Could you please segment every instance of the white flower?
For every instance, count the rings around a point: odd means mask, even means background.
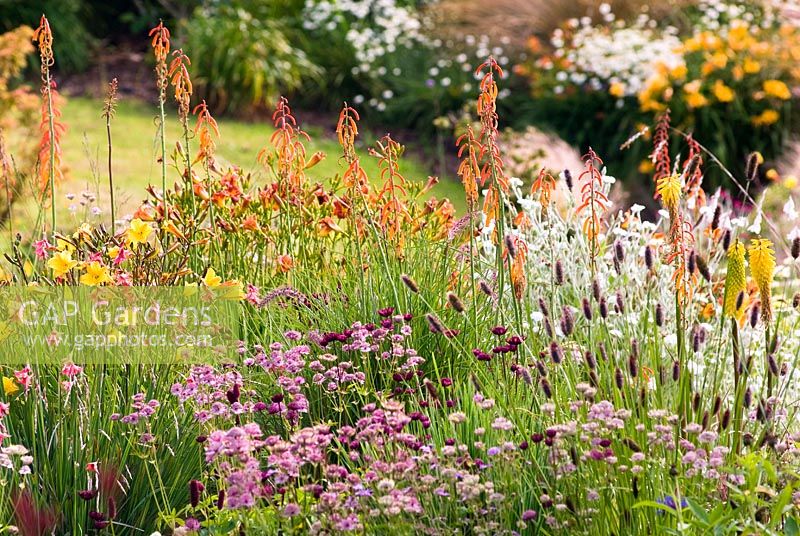
[[[791,195],[784,205],[783,210],[783,214],[787,217],[789,221],[795,221],[798,216],[798,212],[795,208],[795,204]]]

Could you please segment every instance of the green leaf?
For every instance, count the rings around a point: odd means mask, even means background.
[[[771,518],[777,526],[780,522],[785,508],[790,503],[792,498],[793,488],[791,485],[787,485],[781,492],[771,510]]]
[[[676,511],[668,506],[654,501],[642,501],[634,504],[633,508],[641,508],[650,507],[658,509],[668,513],[673,516],[676,515]]]
[[[787,536],[800,536],[800,527],[797,521],[794,517],[788,517],[784,525],[784,531]]]
[[[705,509],[701,506],[694,500],[687,497],[686,500],[689,507],[692,512],[704,525],[708,525],[709,521],[708,515]]]

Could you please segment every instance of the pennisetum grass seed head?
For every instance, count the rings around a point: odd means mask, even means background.
[[[593,279],[592,284],[592,295],[597,303],[598,302],[600,301],[602,296],[602,290],[599,282],[597,279]]]
[[[624,249],[621,241],[618,239],[614,241],[613,248],[613,262],[615,271],[619,274],[621,273],[621,267],[625,257],[624,253]]]
[[[571,336],[574,330],[574,318],[571,310],[568,306],[564,306],[562,310],[561,328],[565,336]]]
[[[586,320],[591,321],[593,317],[592,309],[590,300],[584,297],[582,300],[582,311],[584,316]]]
[[[719,227],[720,217],[721,219],[721,213],[722,207],[718,204],[715,209],[710,226],[711,230],[714,231]]]
[[[485,294],[490,297],[493,297],[494,295],[490,285],[485,281],[481,280],[479,284],[479,287],[481,291]]]
[[[545,317],[549,317],[549,309],[544,298],[540,297],[538,300],[538,304],[540,311]]]
[[[608,362],[608,357],[607,352],[605,346],[605,345],[602,341],[598,343],[598,348],[601,358],[604,362]]]
[[[543,321],[543,324],[545,332],[548,338],[552,339],[554,336],[554,332],[549,318],[545,317]]]
[[[569,169],[564,169],[563,172],[565,183],[567,187],[570,192],[573,188],[573,178],[571,173]]]
[[[723,251],[728,251],[731,245],[732,235],[730,229],[726,229],[723,235],[721,243]]]
[[[401,274],[401,280],[406,287],[413,293],[419,293],[419,286],[411,277],[406,274]]]
[[[561,260],[557,260],[555,264],[554,271],[554,277],[555,283],[559,286],[563,285],[565,281],[564,270]]]
[[[776,360],[774,354],[768,354],[767,359],[769,372],[774,376],[778,376],[780,371]]]
[[[758,304],[754,304],[750,310],[750,314],[749,321],[751,328],[755,328],[757,326],[759,317],[760,309]]]
[[[425,315],[430,331],[436,333],[440,333],[438,334],[444,333],[445,329],[438,317],[431,313]]]
[[[629,357],[628,362],[628,367],[631,378],[636,378],[638,375],[639,368],[638,364],[638,360],[636,356],[632,353]]]
[[[748,157],[746,164],[745,175],[746,180],[749,182],[755,181],[757,179],[759,166],[763,163],[764,159],[760,152],[755,151],[751,153]]]
[[[465,307],[463,303],[457,295],[452,292],[447,292],[447,298],[448,302],[455,312],[462,314],[465,312]]]
[[[563,356],[562,350],[558,343],[553,340],[550,344],[550,353],[551,359],[555,364],[559,364],[562,362]]]
[[[614,378],[616,387],[621,390],[623,387],[624,383],[624,379],[622,371],[619,367],[615,368]]]
[[[709,269],[708,265],[705,259],[702,256],[698,255],[696,257],[697,270],[706,281],[709,282],[711,281],[711,273]]]
[[[508,234],[504,238],[505,245],[510,257],[513,259],[517,257],[517,247],[514,239],[512,235]]]
[[[652,248],[648,244],[645,248],[644,254],[645,264],[648,270],[652,271],[654,267],[654,260]]]
[[[548,380],[544,377],[543,376],[540,380],[540,385],[543,392],[547,398],[552,398],[552,389]]]
[[[541,377],[546,377],[547,375],[547,369],[545,364],[543,360],[538,360],[536,363],[536,367],[538,372]]]
[[[655,307],[655,312],[654,317],[656,326],[661,327],[664,325],[664,310],[663,306],[658,302]]]
[[[605,297],[601,297],[598,307],[598,311],[602,319],[607,319],[609,314],[608,306]]]
[[[792,240],[790,252],[791,250],[791,255],[794,259],[798,259],[799,256],[800,258],[800,236],[797,236]]]

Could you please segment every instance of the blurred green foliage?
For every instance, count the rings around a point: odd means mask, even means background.
[[[144,43],[143,37],[154,22],[162,19],[171,26],[188,17],[200,2],[195,0],[0,0],[0,31],[8,31],[23,25],[37,27],[42,14],[47,14],[53,33],[57,69],[66,72],[78,72],[88,67],[94,54],[101,45],[116,44],[137,39]]]
[[[191,72],[197,91],[215,111],[245,112],[252,108],[272,104],[278,96],[299,89],[303,83],[319,81],[322,71],[309,58],[300,46],[286,15],[291,13],[292,3],[283,1],[236,0],[236,1],[210,1],[197,8],[184,25],[185,47],[192,60]]]
[[[0,3],[0,31],[7,32],[25,24],[36,29],[43,13],[47,14],[54,35],[58,36],[54,44],[58,68],[70,71],[82,70],[88,65],[90,58],[89,52],[95,43],[95,38],[89,30],[89,22],[93,18],[91,2],[83,0],[42,0],[38,1],[20,0],[5,0]]]

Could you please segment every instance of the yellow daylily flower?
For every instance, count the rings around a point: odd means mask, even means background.
[[[11,274],[10,274],[4,270],[2,266],[0,266],[0,283],[10,283],[12,282],[12,278]]]
[[[10,396],[16,393],[20,390],[19,386],[16,383],[13,378],[3,376],[2,380],[4,393],[6,396]]]
[[[147,223],[138,218],[134,218],[131,222],[129,229],[126,232],[126,239],[129,245],[143,244],[146,243],[153,230],[150,224]]]
[[[735,97],[734,91],[721,80],[717,80],[712,88],[712,92],[717,100],[722,103],[727,103],[733,101]]]
[[[751,58],[746,58],[743,63],[743,69],[744,73],[749,74],[754,74],[758,73],[761,69],[761,64],[757,61]]]
[[[87,223],[84,223],[73,233],[72,238],[76,240],[83,240],[81,239],[87,240],[89,239],[93,230],[92,226]]]
[[[787,85],[783,81],[772,79],[770,80],[765,80],[762,87],[765,93],[770,96],[783,100],[787,100],[791,98],[791,93]]]
[[[614,97],[619,98],[623,97],[624,95],[625,88],[623,84],[619,82],[615,82],[610,85],[609,90],[609,94]]]
[[[75,247],[69,242],[61,238],[57,238],[56,245],[56,249],[59,251],[67,251],[71,253],[75,251]]]
[[[68,249],[57,253],[47,262],[47,266],[53,270],[54,277],[62,277],[78,265],[77,261],[73,260],[72,254]]]
[[[219,286],[222,282],[222,278],[217,275],[214,269],[209,267],[205,275],[202,279],[202,281],[207,287],[211,288],[215,288]]]
[[[240,301],[244,299],[245,295],[243,284],[237,280],[231,280],[223,283],[219,286],[217,296],[223,300]]]
[[[685,98],[687,105],[691,108],[700,108],[705,106],[709,103],[706,97],[699,93],[688,93]]]
[[[756,126],[767,126],[773,124],[778,121],[780,117],[778,112],[774,110],[769,109],[765,110],[760,114],[751,118],[751,122]]]
[[[84,268],[86,272],[79,279],[80,283],[89,286],[97,286],[105,283],[109,283],[113,282],[109,274],[108,268],[97,261],[94,261],[85,265]]]

